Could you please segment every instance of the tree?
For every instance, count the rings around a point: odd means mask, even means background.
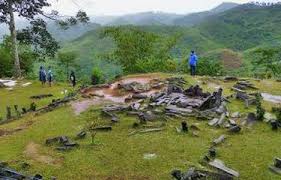
[[[62,64],[66,69],[67,79],[69,76],[69,70],[70,66],[74,65],[75,63],[75,59],[77,58],[77,54],[73,52],[62,52],[58,53],[58,59],[61,65]]]
[[[160,71],[162,72],[167,70],[176,69],[175,64],[171,60],[170,51],[174,46],[179,38],[179,33],[171,37],[157,35],[157,34],[143,30],[141,27],[127,26],[121,27],[111,27],[107,28],[102,32],[101,37],[109,37],[113,38],[116,44],[116,50],[111,54],[111,58],[121,65],[125,73],[136,73],[151,72]]]
[[[0,0],[0,23],[6,23],[9,27],[10,32],[12,41],[12,48],[13,52],[12,53],[14,60],[14,73],[15,77],[20,77],[21,75],[21,71],[19,55],[18,48],[17,39],[17,35],[15,19],[15,14],[16,14],[20,17],[24,18],[28,20],[33,20],[38,16],[40,15],[48,18],[54,20],[58,21],[58,23],[66,28],[71,25],[73,25],[79,22],[83,22],[84,23],[89,21],[89,19],[86,14],[85,12],[79,11],[76,16],[77,17],[72,17],[68,18],[65,20],[60,20],[58,14],[58,12],[54,11],[49,15],[46,15],[43,10],[44,7],[46,7],[50,6],[50,3],[48,3],[48,0]]]
[[[260,48],[256,50],[255,50],[253,54],[254,54],[254,57],[252,61],[253,66],[253,70],[256,71],[259,69],[259,72],[263,70],[266,73],[272,73],[276,76],[277,75],[281,72],[280,67],[281,69],[281,61],[279,55],[280,57],[280,50],[276,48]]]
[[[0,43],[0,76],[9,77],[13,75],[13,65],[12,48],[11,36],[6,36],[3,41],[4,42]],[[21,59],[20,64],[22,70],[26,73],[31,71],[34,58],[36,58],[36,55],[33,50],[31,45],[19,44],[19,58]]]

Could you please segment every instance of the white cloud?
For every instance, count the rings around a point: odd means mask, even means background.
[[[193,12],[197,12],[210,9],[218,5],[223,2],[228,2],[245,3],[251,0],[49,0],[52,2],[53,8],[61,12],[62,14],[71,15],[80,9],[84,10],[90,15],[116,15],[132,13],[150,11],[159,11],[175,13],[181,14]],[[274,1],[278,1],[276,0],[262,0],[267,2]]]

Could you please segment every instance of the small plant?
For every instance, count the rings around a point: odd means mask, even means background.
[[[263,107],[262,109],[261,96],[262,95],[258,94],[256,96],[256,105],[257,103],[256,108],[257,120],[258,120],[262,121],[264,118],[265,113],[265,109]]]
[[[277,107],[279,108],[275,107],[273,108],[272,109],[272,113],[273,111],[276,115],[277,120],[280,125],[281,123],[281,107]]]
[[[93,67],[91,78],[93,86],[94,85],[98,84],[102,82],[103,73],[102,72],[99,68],[95,67],[94,69]]]

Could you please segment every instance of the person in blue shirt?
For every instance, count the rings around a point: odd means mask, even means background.
[[[193,51],[191,51],[190,58],[189,57],[189,62],[190,68],[191,76],[195,76],[196,74],[196,69],[198,58],[195,52]]]
[[[42,86],[45,85],[46,81],[46,72],[43,66],[40,66],[39,75],[39,79],[42,84]]]
[[[53,74],[50,66],[49,66],[47,74],[47,78],[50,88],[52,86],[53,78]]]

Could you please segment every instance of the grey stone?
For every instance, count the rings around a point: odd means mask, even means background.
[[[214,145],[218,145],[225,141],[226,138],[225,135],[221,135],[221,136],[213,141],[213,143]]]
[[[225,166],[224,164],[221,160],[215,159],[214,161],[210,162],[209,161],[209,165],[221,171],[223,171],[223,172],[235,177],[239,177],[239,173],[236,171]]]
[[[232,127],[228,130],[228,132],[235,133],[239,133],[241,131],[241,127],[237,125],[236,125]]]
[[[212,120],[208,122],[208,125],[212,126],[216,126],[218,124],[219,120],[218,118],[216,118],[212,119]]]
[[[231,118],[240,118],[240,112],[235,112],[231,114]]]

